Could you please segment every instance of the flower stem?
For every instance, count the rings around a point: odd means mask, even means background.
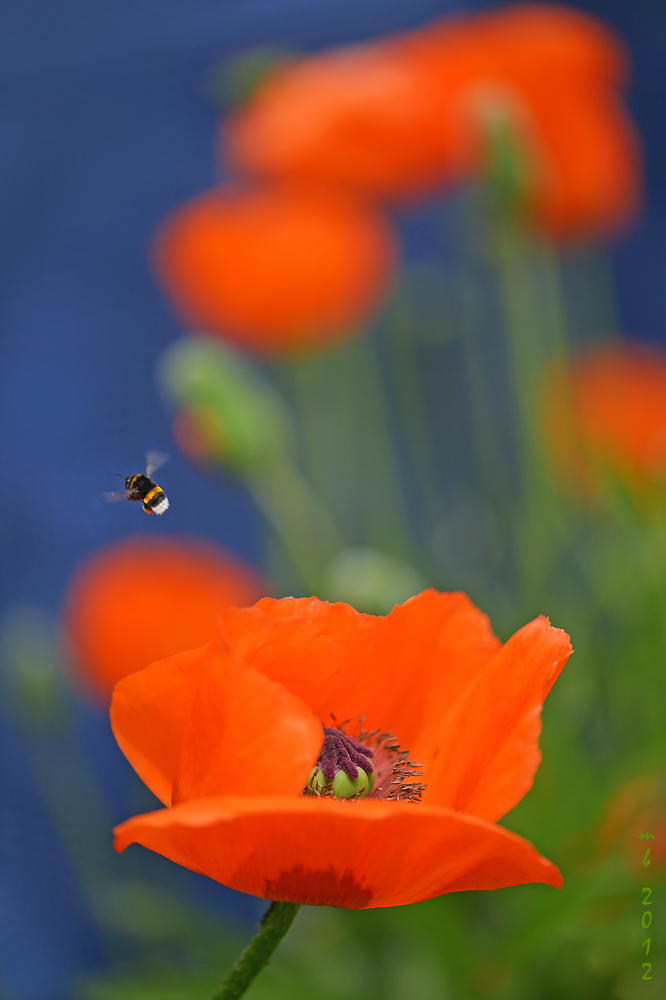
[[[268,962],[282,939],[286,934],[300,908],[300,904],[285,902],[272,902],[262,920],[257,934],[231,969],[220,989],[211,1000],[235,1000],[243,995],[261,970]]]
[[[320,593],[324,570],[337,551],[343,547],[339,532],[327,508],[298,469],[284,461],[262,476],[246,476],[245,483],[249,493],[280,541],[298,574],[305,592],[302,596],[311,596]]]

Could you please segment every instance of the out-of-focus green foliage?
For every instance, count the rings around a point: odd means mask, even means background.
[[[342,549],[329,564],[324,578],[322,595],[325,599],[329,594],[336,600],[341,600],[361,611],[373,614],[387,614],[393,607],[426,588],[427,584],[425,578],[409,564],[402,560],[383,552],[365,548]]]
[[[2,664],[2,684],[4,700],[12,707],[13,713],[28,728],[40,732],[56,730],[62,722],[63,704],[62,675],[62,656],[59,649],[53,621],[39,609],[29,605],[22,605],[9,608],[0,627],[0,660]]]

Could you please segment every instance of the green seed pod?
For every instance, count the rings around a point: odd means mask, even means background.
[[[311,772],[306,787],[312,790],[315,794],[322,795],[328,794],[341,799],[358,798],[367,797],[374,786],[375,774],[369,773],[357,766],[358,778],[352,781],[343,770],[338,770],[331,782],[327,782],[320,767],[316,765]]]

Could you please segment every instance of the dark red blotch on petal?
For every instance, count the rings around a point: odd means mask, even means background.
[[[367,907],[374,894],[369,888],[363,888],[355,878],[352,870],[347,870],[341,875],[331,866],[324,870],[310,870],[299,864],[288,871],[282,872],[277,880],[265,879],[265,898],[275,901],[290,901],[295,897],[307,905],[328,905],[358,909]]]

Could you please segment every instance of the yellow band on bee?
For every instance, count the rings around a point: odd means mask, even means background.
[[[143,499],[144,504],[148,504],[150,500],[154,498],[159,493],[163,492],[160,486],[155,486]]]

